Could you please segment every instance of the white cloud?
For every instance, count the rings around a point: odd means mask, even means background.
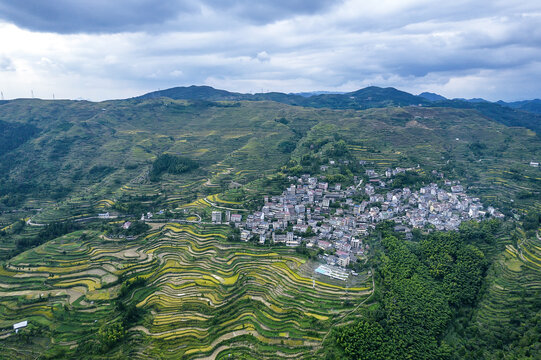
[[[541,97],[541,72],[538,60],[541,47],[541,4],[535,1],[458,1],[438,4],[428,0],[393,1],[389,0],[349,1],[332,6],[323,1],[302,10],[302,1],[294,1],[284,10],[268,2],[257,9],[249,9],[249,1],[238,0],[233,7],[227,8],[208,1],[186,7],[192,15],[156,16],[151,25],[147,24],[139,28],[129,25],[126,32],[61,34],[25,30],[7,22],[0,23],[0,34],[3,40],[0,52],[1,89],[8,98],[27,97],[33,88],[37,96],[50,97],[53,92],[59,97],[101,99],[129,97],[160,88],[183,85],[206,84],[234,91],[255,92],[266,90],[287,92],[321,90],[351,91],[367,85],[392,86],[411,92],[434,91],[449,97],[483,97],[493,100]]]

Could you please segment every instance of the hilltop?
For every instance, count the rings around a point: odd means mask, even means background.
[[[174,99],[220,101],[273,101],[296,106],[337,109],[353,109],[357,110],[374,108],[406,106],[449,107],[465,109],[474,109],[490,119],[500,122],[508,126],[519,126],[528,128],[539,133],[541,129],[541,118],[536,100],[510,103],[501,102],[493,103],[483,99],[454,99],[450,100],[440,95],[426,92],[417,96],[391,87],[385,88],[370,86],[353,92],[341,93],[308,94],[300,95],[275,92],[271,93],[244,94],[215,89],[208,86],[192,86],[188,87],[178,87],[149,93],[138,97],[143,99],[163,97]]]
[[[292,105],[308,107],[342,109],[357,109],[392,106],[402,106],[422,104],[427,104],[426,99],[392,88],[381,88],[373,86],[358,90],[353,92],[341,93],[306,93],[302,95],[298,94],[288,94],[277,92],[249,94],[244,94],[215,89],[208,86],[192,86],[188,87],[177,87],[169,89],[152,92],[138,97],[144,99],[150,98],[165,97],[173,99],[194,100],[225,101],[274,101]]]

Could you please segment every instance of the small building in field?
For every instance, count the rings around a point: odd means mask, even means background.
[[[13,325],[13,329],[14,329],[17,334],[20,328],[21,329],[27,326],[28,324],[28,322],[26,321],[21,321],[23,322],[16,323]]]
[[[244,229],[241,233],[240,237],[242,241],[248,241],[251,235],[251,233],[249,231],[245,230]]]
[[[222,212],[220,211],[212,211],[212,222],[215,223],[221,223],[222,221]]]

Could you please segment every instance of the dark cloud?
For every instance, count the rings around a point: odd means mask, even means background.
[[[342,1],[320,0],[259,0],[255,1],[247,0],[200,0],[90,0],[86,1],[72,0],[0,0],[0,19],[13,23],[17,26],[35,31],[67,34],[72,33],[110,33],[140,31],[149,30],[166,31],[182,28],[187,24],[194,28],[194,17],[200,16],[203,7],[219,15],[225,15],[237,21],[258,24],[264,24],[300,14],[314,14]]]
[[[448,97],[481,97],[506,100],[539,97],[541,78],[541,65],[538,61],[541,48],[541,5],[538,1],[460,0],[437,4],[429,0],[228,0],[0,0],[0,27],[4,40],[0,49],[0,70],[2,74],[2,86],[26,96],[29,83],[36,89],[40,83],[50,93],[66,92],[96,99],[137,95],[141,92],[180,85],[205,84],[237,91],[293,91],[329,90],[350,91],[369,85],[392,86],[413,92],[430,91],[439,92]]]
[[[234,15],[249,22],[260,24],[264,24],[269,23],[296,15],[312,15],[328,9],[334,5],[338,5],[343,1],[335,0],[242,0],[228,1],[218,0],[207,0],[203,2],[218,11],[223,11]]]
[[[0,18],[13,23],[20,27],[36,31],[63,33],[107,33],[137,30],[149,25],[163,23],[176,17],[181,13],[199,11],[192,1],[150,0],[127,0],[123,1],[109,0],[93,0],[89,1],[67,0],[22,0],[18,1],[0,0]]]

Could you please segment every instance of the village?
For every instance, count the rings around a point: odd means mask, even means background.
[[[244,241],[257,241],[261,244],[282,244],[293,247],[304,245],[308,248],[322,249],[320,258],[325,264],[317,268],[316,272],[338,279],[344,280],[350,275],[346,268],[363,256],[369,246],[362,241],[378,223],[385,220],[391,220],[395,222],[394,230],[405,234],[406,239],[412,239],[412,229],[419,228],[430,230],[457,230],[461,222],[469,220],[480,220],[486,217],[502,218],[503,214],[490,206],[485,209],[478,198],[468,196],[459,181],[451,181],[443,179],[443,174],[433,173],[442,179],[443,189],[434,182],[415,191],[407,187],[392,190],[390,186],[397,174],[416,170],[396,167],[379,174],[373,170],[366,170],[368,181],[365,185],[362,180],[354,179],[357,185],[344,188],[339,184],[329,185],[324,176],[314,177],[307,174],[299,177],[289,177],[291,185],[279,196],[264,196],[264,204],[261,210],[247,216],[244,220],[240,214],[231,214],[228,210],[225,215],[225,222],[230,222],[240,229],[240,239]],[[216,223],[222,223],[222,211],[213,211],[211,220]],[[357,203],[354,199],[364,199]]]

